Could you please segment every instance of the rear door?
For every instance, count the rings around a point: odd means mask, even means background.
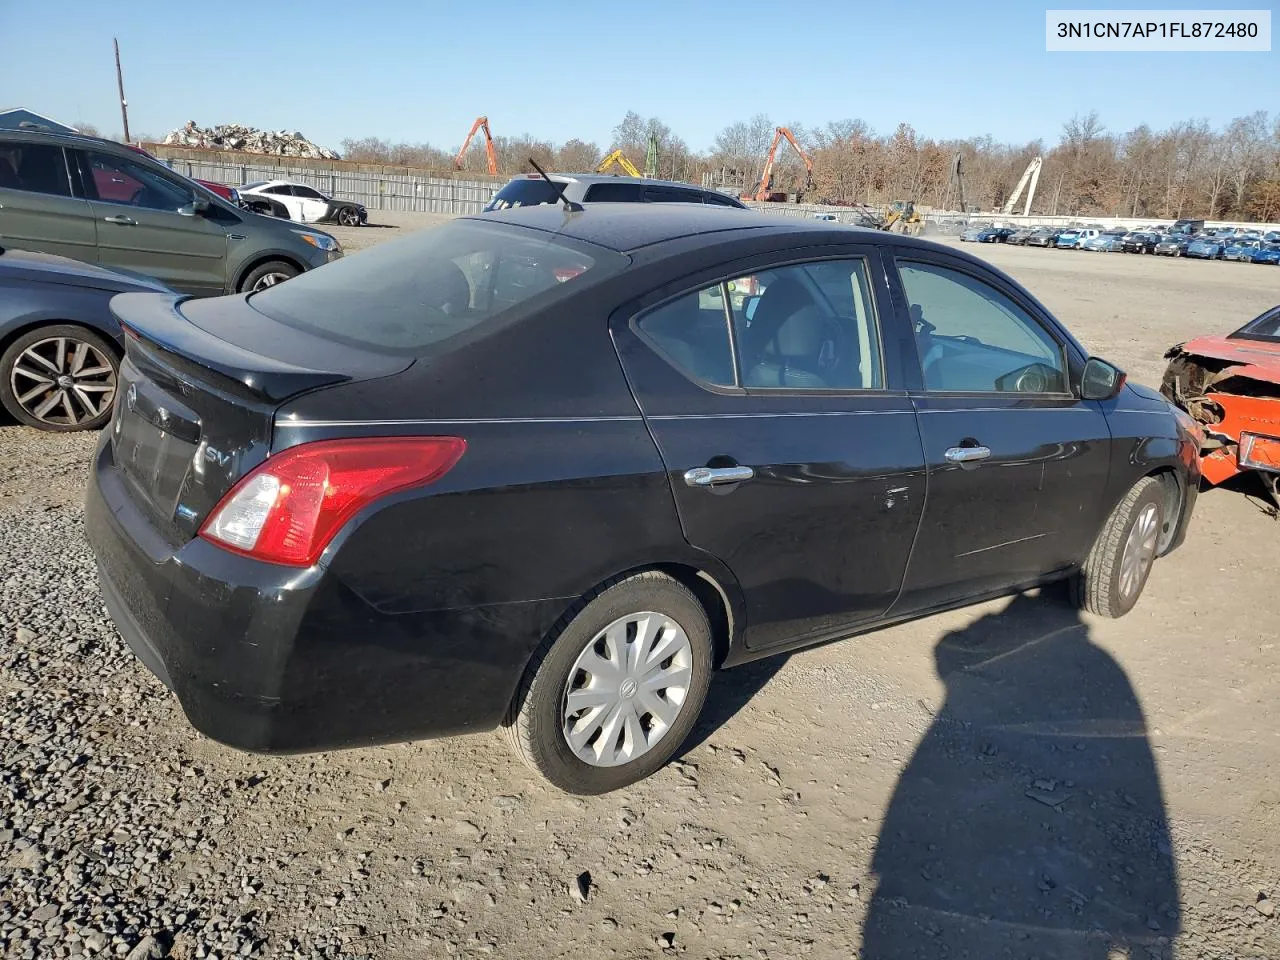
[[[61,145],[0,139],[0,245],[59,255],[93,263],[97,258],[97,238],[93,213],[87,200],[74,194],[65,150]]]
[[[1031,300],[993,273],[964,260],[914,248],[900,248],[891,277],[909,306],[921,367],[923,390],[913,392],[929,474],[928,503],[898,612],[921,609],[1028,582],[1081,560],[1099,527],[1110,459],[1110,430],[1097,403],[1080,400],[1073,391],[1082,359]]]
[[[898,377],[902,344],[889,304],[879,253],[869,245],[784,251],[704,272],[648,295],[617,312],[610,325],[627,375],[664,462],[687,540],[720,560],[736,575],[746,601],[745,641],[752,649],[835,635],[850,625],[883,615],[897,597],[924,502],[925,473],[914,411]]]
[[[75,150],[81,182],[97,222],[99,262],[105,266],[122,268],[154,277],[177,290],[198,295],[220,295],[226,290],[228,234],[232,215],[215,206],[205,215],[178,212],[185,207],[189,211],[196,192],[190,183],[163,173],[151,165],[103,151]]]

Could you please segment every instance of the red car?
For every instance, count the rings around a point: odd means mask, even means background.
[[[1274,500],[1280,507],[1280,306],[1276,306],[1227,336],[1204,336],[1174,347],[1165,355],[1170,361],[1162,383],[1162,393],[1198,421],[1206,435],[1201,449],[1203,477],[1215,485],[1241,472],[1256,471]]]

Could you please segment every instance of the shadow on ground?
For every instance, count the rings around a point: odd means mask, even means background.
[[[946,700],[898,782],[883,823],[872,867],[878,881],[863,931],[865,960],[942,958],[1070,960],[1149,960],[1172,957],[1171,939],[1180,929],[1179,892],[1163,798],[1140,704],[1122,668],[1089,638],[1089,629],[1057,589],[1016,597],[1004,609],[943,637],[935,649],[936,668],[946,687]]]
[[[690,754],[708,740],[749,702],[782,668],[788,659],[787,655],[777,655],[713,674],[706,702],[693,729],[681,749],[679,756]]]

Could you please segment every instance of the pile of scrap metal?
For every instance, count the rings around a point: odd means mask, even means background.
[[[1161,385],[1163,394],[1189,414],[1204,428],[1205,438],[1201,453],[1203,477],[1211,484],[1218,484],[1241,472],[1253,471],[1259,476],[1274,503],[1280,508],[1280,338],[1273,331],[1280,326],[1280,307],[1276,307],[1230,335],[1202,337],[1174,347],[1165,355],[1170,361]]]

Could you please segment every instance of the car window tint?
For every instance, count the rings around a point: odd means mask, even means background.
[[[593,246],[589,254],[580,245],[549,234],[467,220],[459,220],[363,251],[360,256],[344,258],[252,295],[248,302],[264,315],[335,341],[396,354],[423,356],[448,352],[465,332],[481,336],[499,326],[488,321],[513,321],[545,311],[566,300],[592,278],[612,274],[628,261],[624,256]]]
[[[59,196],[71,196],[64,150],[60,146],[34,143],[1,143],[0,148],[0,189],[12,189]]]
[[[91,185],[99,200],[142,208],[174,212],[192,202],[195,192],[192,187],[169,178],[144,164],[110,154],[91,151],[87,153],[91,175]]]
[[[927,389],[941,391],[1059,393],[1067,392],[1062,346],[1031,316],[1001,291],[966,273],[933,264],[899,261],[898,268],[909,306]]]
[[[293,192],[290,186],[285,185],[269,186],[262,190],[263,194],[276,195],[291,196]]]
[[[648,187],[644,193],[644,202],[661,202],[701,203],[701,196],[699,192],[690,190],[683,190],[678,188],[656,187]]]
[[[736,278],[726,284],[733,315],[742,385],[749,388],[827,389],[883,389],[881,345],[865,259],[851,258],[790,265]]]
[[[671,301],[638,319],[637,326],[670,361],[690,376],[712,384],[727,386],[735,385],[734,367],[729,327],[725,309],[724,284],[714,284]]]
[[[739,208],[740,204],[727,195],[714,192],[709,192],[704,195],[704,202],[708,204],[726,206],[735,208]]]
[[[640,202],[642,198],[642,188],[637,184],[621,182],[617,183],[599,183],[591,185],[586,192],[584,202]]]
[[[561,200],[557,187],[539,178],[513,180],[497,192],[484,209],[488,211],[517,207],[556,203]],[[571,184],[558,182],[559,189],[567,189]]]
[[[322,195],[313,188],[303,185],[295,185],[293,188],[294,195],[298,197],[307,199],[320,200],[324,199]]]

